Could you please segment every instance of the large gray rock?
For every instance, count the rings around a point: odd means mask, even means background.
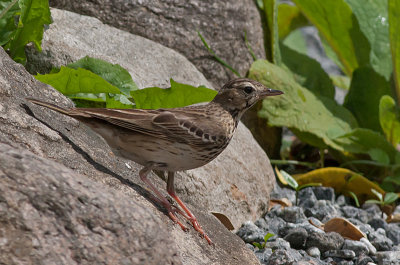
[[[128,196],[91,180],[58,163],[42,158],[26,150],[18,149],[6,144],[0,143],[0,242],[0,264],[27,264],[28,259],[30,264],[176,264],[182,264],[176,245],[168,235],[167,227],[156,215],[152,214],[140,200],[140,195],[136,196],[139,202]]]
[[[52,88],[37,81],[20,65],[13,62],[0,47],[0,236],[0,264],[222,264],[258,264],[258,260],[237,236],[228,231],[211,215],[204,212],[201,206],[188,204],[216,245],[213,249],[192,228],[187,234],[173,223],[143,187],[137,177],[138,165],[131,163],[131,170],[125,164],[130,162],[113,156],[103,140],[80,123],[70,118],[32,106],[24,99],[28,97],[41,98],[65,106],[73,104]],[[160,188],[166,184],[152,176]]]
[[[79,0],[50,0],[51,6],[98,18],[105,23],[124,30],[147,38],[178,51],[188,58],[213,84],[217,88],[234,76],[231,71],[226,69],[213,59],[198,36],[197,31],[200,31],[217,55],[238,70],[244,77],[253,60],[244,41],[245,31],[250,44],[258,58],[265,58],[263,41],[264,39],[260,15],[253,0],[218,1],[210,0],[176,0],[172,1],[124,0],[83,1]]]
[[[52,65],[58,66],[67,64],[87,55],[120,64],[128,70],[139,87],[156,86],[167,87],[171,76],[175,81],[196,85],[210,85],[201,73],[199,73],[191,63],[181,55],[170,49],[146,39],[103,24],[97,19],[61,10],[52,9],[53,23],[45,33],[42,46],[44,52],[31,54],[29,68],[33,71],[43,64],[48,67]],[[240,123],[237,132],[228,148],[215,160],[202,168],[178,173],[176,180],[176,187],[183,200],[207,211],[220,212],[228,216],[236,229],[248,219],[255,220],[265,212],[270,191],[273,187],[275,179],[267,156],[255,141],[248,129]],[[67,137],[76,144],[83,142],[84,146],[78,145],[84,150],[91,149],[94,153],[98,152],[88,142],[82,139],[77,134],[77,139],[66,132]],[[76,126],[80,126],[78,122],[51,112],[42,120],[49,122],[56,117]],[[49,93],[55,96],[41,94],[38,98],[65,103],[64,98],[53,91]],[[161,189],[165,189],[165,183],[159,181],[155,184]],[[44,147],[39,147],[40,152],[54,154],[53,150],[40,151]],[[68,161],[65,165],[70,166],[77,162]],[[137,170],[131,175],[137,180]],[[99,163],[111,163],[100,160],[94,160]],[[123,176],[128,176],[128,172],[123,172]],[[61,124],[51,125],[56,128]],[[108,182],[101,177],[100,181]]]

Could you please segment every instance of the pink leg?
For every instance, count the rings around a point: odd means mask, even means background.
[[[195,230],[199,232],[201,236],[205,238],[210,245],[212,245],[213,244],[210,238],[207,236],[198,222],[196,218],[186,206],[175,193],[174,184],[174,172],[168,172],[167,189],[167,191],[172,198],[179,204],[189,217],[188,219],[192,224]]]
[[[185,231],[189,230],[180,222],[175,213],[177,212],[182,214],[186,217],[180,210],[174,209],[170,202],[166,199],[156,187],[151,183],[147,177],[147,176],[150,172],[152,170],[151,167],[144,167],[139,173],[139,175],[142,181],[147,184],[147,185],[156,195],[158,199],[164,206],[167,210],[169,217]]]

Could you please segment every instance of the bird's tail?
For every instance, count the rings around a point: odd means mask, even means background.
[[[37,105],[39,105],[50,109],[61,113],[67,115],[71,116],[73,114],[71,110],[60,107],[50,103],[45,102],[35,99],[31,98],[27,98],[27,100]]]

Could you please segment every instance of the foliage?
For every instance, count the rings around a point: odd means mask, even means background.
[[[260,244],[261,243],[255,242],[253,242],[253,245],[259,249],[264,249],[268,240],[272,237],[275,236],[275,235],[271,233],[267,233],[264,237],[264,242]]]
[[[275,171],[278,178],[281,182],[281,183],[285,185],[289,185],[291,188],[295,190],[296,194],[296,205],[298,205],[298,192],[303,189],[307,187],[317,186],[321,186],[322,185],[321,183],[313,182],[308,182],[301,185],[297,182],[295,178],[294,178],[289,174],[283,170],[281,170],[279,171],[276,167]]]
[[[41,49],[41,42],[43,34],[44,25],[49,25],[51,22],[49,5],[48,0],[8,0],[0,2],[0,43],[15,61],[24,64],[26,63],[25,47],[27,44],[33,42],[36,48],[40,51]]]
[[[385,193],[383,197],[383,194],[373,189],[370,190],[375,194],[378,199],[379,200],[373,199],[367,200],[366,203],[370,203],[379,205],[381,209],[382,210],[383,208],[384,206],[389,205],[395,202],[399,197],[399,195],[395,193],[391,192]],[[382,211],[382,218],[383,218],[383,214],[384,212]]]
[[[116,64],[114,64],[95,58],[85,57],[73,63],[59,69],[53,69],[51,73],[43,75],[39,74],[35,76],[38,80],[48,84],[75,101],[76,105],[80,107],[136,108],[167,108],[180,107],[197,103],[211,101],[218,92],[204,87],[194,87],[189,85],[178,83],[171,79],[171,88],[165,89],[154,87],[146,88],[139,90],[127,70]]]
[[[400,160],[400,112],[399,108],[400,98],[400,39],[398,35],[400,28],[400,1],[392,0],[385,1],[377,0],[366,1],[360,0],[293,0],[295,5],[279,4],[274,0],[257,1],[260,11],[268,17],[264,23],[266,39],[266,51],[268,60],[255,60],[249,71],[249,77],[259,81],[272,88],[278,88],[285,92],[285,96],[265,100],[258,116],[267,118],[270,125],[288,127],[302,141],[320,149],[327,149],[341,163],[353,160],[356,163],[345,163],[354,170],[362,172],[379,181],[385,189],[400,189],[400,169],[397,165]],[[346,76],[331,78],[315,60],[307,56],[307,50],[301,46],[297,47],[297,43],[305,42],[298,29],[311,23],[318,30],[327,55],[336,63]],[[334,83],[349,89],[343,105],[339,105],[334,99]],[[276,35],[281,39],[277,45]],[[397,185],[390,188],[389,182]]]

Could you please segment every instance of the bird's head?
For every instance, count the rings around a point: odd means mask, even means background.
[[[240,118],[244,112],[255,104],[259,100],[271,96],[280,95],[284,92],[277,90],[271,89],[266,87],[262,84],[256,81],[250,79],[242,78],[232,80],[227,83],[221,88],[216,96],[212,102],[220,104],[223,108],[230,112],[234,118]]]

